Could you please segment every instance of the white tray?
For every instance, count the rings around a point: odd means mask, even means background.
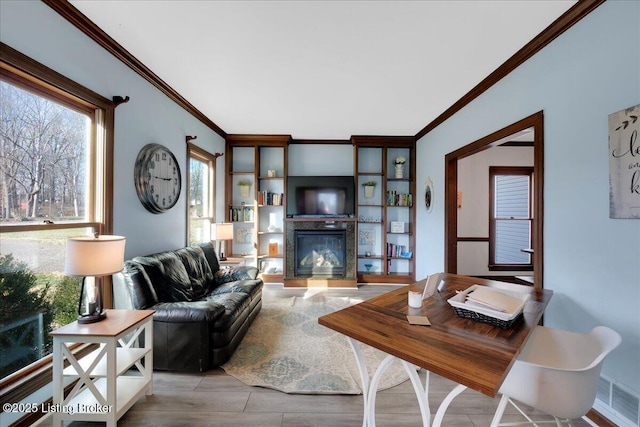
[[[505,321],[510,321],[517,317],[523,310],[526,303],[530,298],[530,295],[524,293],[495,288],[491,288],[491,289],[521,300],[521,302],[517,309],[511,314],[494,310],[487,308],[479,307],[475,305],[466,304],[466,295],[481,286],[479,285],[472,285],[472,286],[454,296],[448,300],[448,303],[454,307],[475,312]]]

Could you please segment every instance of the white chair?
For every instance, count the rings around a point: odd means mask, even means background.
[[[621,343],[621,336],[615,331],[601,325],[584,334],[537,326],[514,363],[499,391],[502,396],[490,427],[527,424],[554,423],[560,427],[562,422],[569,423],[569,420],[581,418],[594,427],[598,427],[585,416],[594,403],[597,383],[604,358]],[[554,421],[534,421],[515,404],[514,400],[530,406],[554,417]],[[500,423],[507,403],[511,403],[528,421],[516,423]]]

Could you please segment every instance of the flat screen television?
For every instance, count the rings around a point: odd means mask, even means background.
[[[297,216],[340,217],[355,215],[355,188],[353,176],[288,176],[287,181],[287,191],[286,195],[287,205],[287,217],[293,217]]]

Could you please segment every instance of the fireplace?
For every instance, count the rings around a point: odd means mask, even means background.
[[[309,218],[300,219],[288,218],[285,222],[285,242],[284,283],[285,287],[313,286],[340,287],[357,287],[356,254],[357,245],[355,233],[356,223],[353,218],[335,219],[330,220]]]
[[[297,277],[323,277],[344,277],[346,272],[346,230],[295,230],[294,275]]]

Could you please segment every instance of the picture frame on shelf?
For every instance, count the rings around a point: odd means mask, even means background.
[[[359,235],[359,244],[363,246],[371,246],[375,245],[376,241],[376,235],[375,230],[371,229],[361,229],[358,231]]]
[[[404,233],[405,231],[405,223],[400,221],[391,221],[390,224],[390,232],[393,233]]]
[[[279,246],[277,242],[269,242],[268,245],[268,254],[271,258],[272,257],[278,256],[279,250]]]
[[[236,232],[236,243],[239,244],[248,244],[252,243],[252,230],[248,228],[238,228]]]

